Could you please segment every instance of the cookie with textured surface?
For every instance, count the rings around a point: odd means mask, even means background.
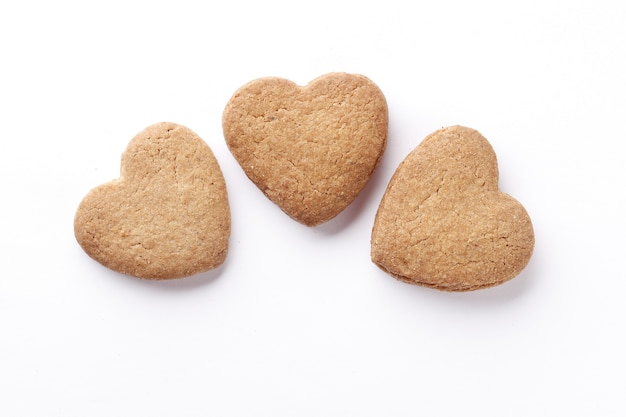
[[[120,178],[96,187],[85,196],[75,213],[74,228],[77,241],[88,255],[106,267],[125,274],[148,279],[168,279],[185,277],[215,268],[223,263],[227,254],[230,231],[230,211],[225,182],[217,161],[208,145],[190,129],[173,123],[158,123],[147,128],[133,138],[122,156]]]
[[[498,170],[495,152],[487,140],[476,130],[460,126],[452,126],[432,133],[404,159],[392,177],[377,212],[371,238],[371,257],[373,262],[392,276],[402,281],[448,291],[469,291],[498,285],[518,275],[528,263],[534,249],[534,231],[529,215],[520,203],[498,189]]]
[[[334,218],[352,202],[363,188],[379,163],[386,145],[388,126],[388,111],[384,95],[372,81],[361,75],[341,73],[332,73],[321,76],[302,87],[286,79],[269,77],[255,80],[237,90],[225,107],[223,114],[223,131],[227,146],[246,174],[263,193],[293,219],[308,226],[314,226]]]

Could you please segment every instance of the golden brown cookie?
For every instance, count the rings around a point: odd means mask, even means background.
[[[383,94],[375,84],[364,76],[342,73],[332,73],[321,76],[302,88],[289,80],[278,78],[264,78],[253,81],[242,87],[235,93],[226,106],[223,115],[223,131],[228,147],[246,174],[268,198],[295,220],[309,226],[314,226],[332,219],[350,204],[362,189],[379,163],[386,145],[388,122],[387,106]]]
[[[530,218],[521,204],[498,189],[498,172],[496,156],[489,142],[476,130],[454,125],[432,133],[399,165],[388,186],[377,212],[371,240],[371,257],[373,262],[389,274],[402,281],[448,291],[469,291],[497,285],[517,276],[530,260],[534,245],[534,233]]]
[[[167,279],[183,277],[212,269],[222,264],[227,254],[230,231],[230,212],[225,182],[217,161],[208,145],[189,128],[171,123],[159,123],[148,127],[132,139],[122,157],[120,178],[97,187],[90,191],[80,204],[75,215],[74,228],[77,241],[89,256],[107,267],[125,274],[148,279]]]

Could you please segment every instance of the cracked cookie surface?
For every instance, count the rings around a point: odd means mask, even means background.
[[[230,212],[225,182],[217,161],[208,145],[190,129],[173,123],[158,123],[147,128],[133,138],[122,156],[120,178],[96,187],[87,194],[78,207],[74,221],[74,230],[77,241],[87,254],[106,267],[125,274],[148,279],[164,279],[179,278],[210,270],[222,264],[226,258],[230,231]]]
[[[534,248],[534,234],[531,221],[524,207],[518,201],[498,190],[498,172],[496,156],[489,142],[476,130],[460,126],[452,126],[432,133],[399,164],[389,184],[379,207],[372,232],[371,245],[372,261],[389,274],[402,281],[449,291],[468,291],[497,285],[518,275],[527,264]]]
[[[226,106],[223,115],[223,131],[227,146],[246,174],[265,195],[293,219],[308,226],[314,226],[332,219],[352,202],[365,185],[379,163],[386,145],[388,124],[387,104],[381,91],[372,81],[361,75],[341,73],[332,73],[321,76],[302,87],[286,79],[270,77],[252,81],[237,90]]]

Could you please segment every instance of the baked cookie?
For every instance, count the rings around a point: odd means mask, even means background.
[[[386,145],[388,125],[388,111],[383,92],[365,76],[342,73],[331,73],[321,76],[302,88],[289,80],[278,78],[263,78],[251,82],[237,90],[226,106],[223,115],[223,131],[228,147],[246,174],[265,195],[293,219],[308,226],[314,226],[332,219],[348,206],[363,188],[379,163]]]
[[[534,245],[534,233],[530,218],[521,204],[498,189],[498,172],[496,156],[489,142],[477,131],[466,127],[452,126],[432,133],[399,165],[388,186],[377,212],[371,238],[371,257],[373,262],[392,276],[402,281],[448,291],[469,291],[497,285],[517,276],[530,260]]]
[[[106,267],[125,274],[148,279],[167,279],[183,277],[212,269],[222,264],[227,254],[230,231],[230,212],[225,182],[217,161],[208,145],[190,129],[173,123],[158,123],[147,128],[132,139],[122,156],[120,178],[96,187],[87,194],[80,204],[75,215],[74,228],[76,239],[87,254]]]

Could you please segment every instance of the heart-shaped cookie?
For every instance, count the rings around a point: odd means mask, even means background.
[[[223,115],[223,131],[228,147],[246,174],[266,196],[292,218],[308,226],[314,226],[332,219],[352,202],[365,185],[381,159],[386,144],[388,125],[388,113],[385,99],[379,88],[365,76],[343,73],[325,74],[302,88],[289,80],[278,78],[264,78],[253,81],[239,89],[226,105]]]
[[[432,133],[399,165],[388,186],[377,212],[371,240],[371,260],[389,274],[402,281],[449,291],[468,291],[497,285],[515,277],[527,264],[534,248],[534,233],[530,218],[521,204],[498,189],[498,172],[496,156],[489,142],[476,130],[455,125]]]
[[[225,182],[217,161],[208,145],[189,128],[171,123],[158,123],[147,128],[132,139],[122,156],[120,178],[94,188],[83,199],[76,212],[74,226],[76,239],[87,254],[105,266],[122,273],[148,279],[167,279],[184,277],[214,268],[222,264],[227,254],[230,231],[230,212]]]

